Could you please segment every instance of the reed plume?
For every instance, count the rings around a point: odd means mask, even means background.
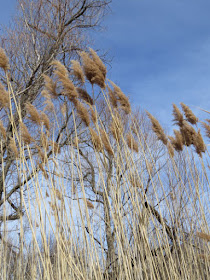
[[[9,94],[5,89],[3,85],[0,83],[0,103],[2,107],[9,107],[9,103],[10,99]]]
[[[55,189],[55,194],[58,199],[59,200],[63,200],[63,197],[61,192],[57,189]]]
[[[119,142],[121,137],[122,137],[124,130],[124,128],[122,124],[121,119],[119,115],[116,115],[110,125],[110,130],[113,136],[117,142]]]
[[[171,140],[172,147],[173,146],[176,151],[182,151],[183,149],[183,140],[181,132],[177,130],[174,130],[175,138],[170,136],[169,137],[170,141]]]
[[[91,118],[94,124],[96,125],[97,121],[97,116],[95,111],[91,105],[90,108]]]
[[[30,114],[30,120],[39,125],[41,124],[41,120],[39,112],[37,110],[32,104],[28,103],[27,103],[25,107],[27,112]]]
[[[182,133],[183,143],[184,145],[189,146],[193,144],[195,139],[196,133],[195,129],[186,121],[184,120],[182,124],[182,127],[180,129],[181,135]]]
[[[90,127],[89,126],[90,136],[91,134],[92,143],[94,147],[96,150],[96,151],[101,152],[102,150],[102,146],[103,148],[101,140],[99,136],[96,132],[97,131],[95,131]]]
[[[79,62],[75,60],[71,60],[73,73],[76,78],[80,81],[82,82],[80,83],[85,83],[85,77],[81,66]]]
[[[38,163],[38,166],[39,168],[42,172],[45,178],[46,179],[50,178],[49,177],[46,170],[44,168],[42,163]]]
[[[51,94],[53,98],[57,98],[58,96],[57,92],[56,91],[57,84],[48,76],[44,74],[42,75],[44,78],[45,84],[45,88],[47,89],[50,94],[51,92]]]
[[[193,113],[188,106],[181,102],[182,103],[180,103],[184,112],[186,118],[188,122],[190,122],[192,124],[196,124],[198,121],[198,119]]]
[[[198,237],[208,242],[210,242],[210,235],[203,232],[198,232],[196,233],[197,237]]]
[[[104,77],[105,80],[106,76],[107,71],[106,67],[103,63],[99,56],[97,54],[93,49],[89,48],[89,50],[91,54],[93,60],[100,70]]]
[[[21,122],[20,121],[20,126],[21,136],[24,143],[28,145],[32,142],[34,141],[34,140],[30,134],[25,124]]]
[[[205,128],[205,132],[207,137],[210,138],[210,125],[204,122],[202,122],[202,126]]]
[[[132,134],[130,133],[128,133],[126,137],[126,141],[128,146],[131,150],[134,150],[137,154],[139,150],[138,149],[138,144],[135,140]]]
[[[167,146],[168,151],[169,155],[169,156],[173,158],[174,156],[174,148],[172,144],[168,141]]]
[[[18,158],[19,155],[18,150],[16,145],[15,140],[14,138],[10,137],[9,145],[9,149],[13,152],[16,158]]]
[[[111,86],[112,84],[114,90],[114,94],[117,98],[120,104],[122,109],[124,110],[126,114],[130,114],[131,112],[131,108],[128,97],[123,93],[119,86],[118,86],[114,83],[111,81],[110,80]]]
[[[108,88],[109,100],[111,104],[113,107],[113,108],[117,108],[117,99],[115,95],[114,90],[112,90],[109,86]]]
[[[105,88],[105,78],[103,74],[98,66],[90,57],[87,53],[83,51],[83,52],[80,53],[80,55],[82,59],[83,63],[83,67],[84,73],[88,81],[93,85],[93,84],[97,84],[99,86],[103,89]]]
[[[5,140],[6,140],[7,135],[6,134],[6,130],[3,125],[2,121],[0,119],[0,132]]]
[[[47,115],[43,112],[41,112],[40,118],[42,123],[43,123],[45,127],[49,132],[50,128],[50,121]]]
[[[182,127],[184,119],[182,114],[178,108],[174,103],[173,106],[173,112],[174,120],[173,118],[174,123],[181,127]]]
[[[196,152],[201,158],[203,152],[204,154],[206,150],[206,147],[204,141],[200,132],[200,131],[199,129],[195,136],[193,144],[196,150]]]
[[[55,60],[52,64],[56,67],[56,71],[55,69],[54,73],[58,78],[59,80],[62,84],[64,89],[64,93],[68,98],[71,101],[79,96],[78,95],[78,94],[75,87],[73,83],[69,78],[68,76],[68,72],[64,65],[62,65],[59,61]]]
[[[87,91],[81,88],[77,87],[76,89],[78,93],[80,98],[84,100],[84,101],[90,105],[93,105],[94,103],[92,98],[87,92]]]
[[[1,47],[0,50],[0,67],[6,72],[9,68],[9,60],[5,52]]]
[[[94,205],[88,200],[86,198],[86,202],[88,209],[94,209]]]
[[[90,125],[90,120],[88,111],[82,103],[77,100],[75,100],[74,104],[78,115],[85,125],[88,126]]]
[[[151,121],[152,125],[152,129],[155,133],[158,139],[162,141],[164,145],[167,145],[168,140],[165,134],[163,129],[157,119],[155,119],[148,111],[147,114]]]
[[[108,136],[104,130],[102,129],[100,129],[100,133],[101,139],[105,149],[111,157],[112,156],[114,155],[114,153],[110,144],[110,142]]]

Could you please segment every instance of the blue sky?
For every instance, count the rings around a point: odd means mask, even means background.
[[[103,32],[94,34],[95,41],[94,48],[98,49],[109,50],[109,56],[113,58],[111,65],[113,65],[109,72],[109,77],[120,86],[125,93],[129,96],[132,104],[148,110],[157,117],[158,117],[162,124],[167,126],[172,118],[171,114],[172,108],[172,103],[176,103],[183,102],[190,106],[192,110],[203,117],[208,117],[199,111],[195,106],[210,110],[210,20],[209,16],[210,6],[210,0],[128,0],[113,0],[111,7],[113,12],[103,21],[107,29]],[[0,21],[7,24],[9,18],[14,12],[15,0],[1,1]]]

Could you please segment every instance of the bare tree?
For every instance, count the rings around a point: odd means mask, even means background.
[[[1,157],[0,188],[0,206],[2,207],[6,201],[10,205],[11,213],[4,218],[7,220],[18,220],[21,214],[19,195],[17,196],[21,187],[33,176],[28,173],[28,177],[24,179],[17,172],[14,153],[9,152],[8,146],[11,144],[11,139],[17,142],[14,136],[14,126],[18,129],[20,121],[27,123],[26,114],[26,104],[33,104],[42,110],[44,105],[40,105],[44,97],[40,95],[44,82],[43,74],[51,74],[51,64],[54,59],[60,59],[69,69],[70,60],[76,57],[78,52],[86,48],[89,39],[87,31],[98,27],[103,17],[108,10],[108,5],[110,1],[102,0],[86,0],[82,1],[68,0],[38,0],[34,1],[26,0],[20,0],[18,3],[18,13],[13,23],[13,27],[9,29],[5,29],[1,37],[1,45],[6,51],[10,66],[10,70],[6,76],[2,71],[1,78],[1,90],[5,89],[13,92],[12,103],[12,122],[8,115],[7,108],[2,104],[1,108],[2,130],[6,130],[6,135],[2,136]],[[70,116],[66,116],[56,133],[55,141],[59,141],[61,133],[67,125]],[[54,113],[48,108],[48,117]],[[33,130],[32,123],[28,124]],[[9,83],[11,88],[7,88]],[[3,220],[3,215],[0,219]]]

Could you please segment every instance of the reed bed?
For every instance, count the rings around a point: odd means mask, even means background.
[[[72,69],[68,70],[58,61],[53,61],[51,68],[52,76],[43,75],[45,85],[40,95],[39,104],[27,104],[23,107],[12,88],[9,76],[9,62],[4,51],[0,50],[0,66],[5,73],[6,85],[0,85],[0,102],[4,112],[0,125],[1,141],[1,165],[4,189],[1,201],[0,271],[1,279],[120,279],[210,279],[209,226],[209,156],[207,144],[210,132],[210,121],[200,121],[185,104],[181,103],[182,110],[173,104],[174,123],[177,127],[173,136],[167,135],[156,118],[149,113],[132,111],[129,99],[118,86],[106,78],[107,73],[106,68],[96,53],[90,48],[90,52],[81,52],[81,62],[72,60]],[[22,118],[22,110],[26,110],[26,117]],[[16,204],[20,205],[17,210]]]

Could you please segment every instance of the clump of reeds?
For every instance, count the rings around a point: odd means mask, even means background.
[[[81,66],[79,62],[75,60],[71,60],[73,73],[74,75],[82,84],[85,83],[85,77]]]
[[[9,68],[9,60],[5,52],[1,47],[0,50],[0,67],[6,72]]]
[[[155,119],[148,111],[147,114],[150,119],[152,124],[152,128],[155,133],[156,134],[158,139],[162,141],[164,145],[166,145],[168,140],[164,132],[164,131],[161,126],[157,119]]]

